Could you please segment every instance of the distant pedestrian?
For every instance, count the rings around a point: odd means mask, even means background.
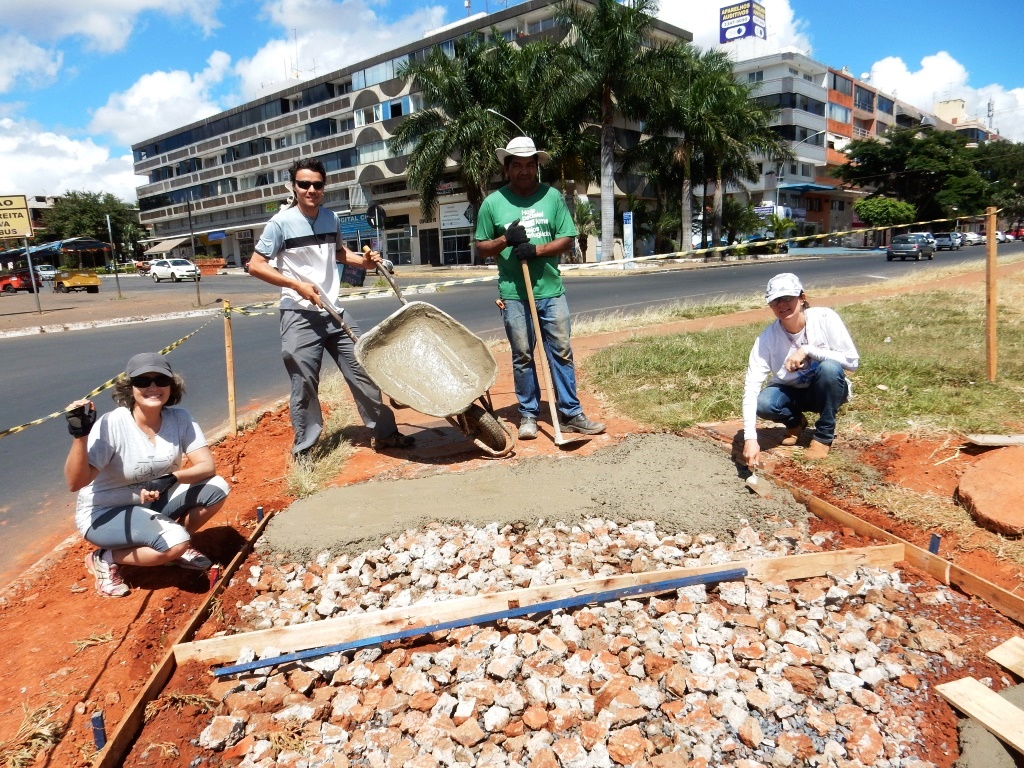
[[[777,319],[756,338],[749,356],[742,405],[744,440],[743,456],[748,468],[759,467],[760,445],[757,438],[756,421],[757,417],[786,425],[786,432],[781,444],[795,445],[807,423],[805,411],[818,414],[811,442],[803,456],[810,460],[820,460],[827,456],[834,439],[837,412],[850,396],[850,385],[845,373],[859,367],[859,354],[847,329],[838,314],[830,308],[810,308],[801,281],[792,272],[775,275],[768,283],[765,299]],[[771,378],[767,386],[761,388],[769,374]]]
[[[86,557],[86,567],[95,579],[96,592],[105,597],[124,597],[130,592],[122,577],[120,565],[151,566],[170,564],[192,570],[208,570],[212,561],[191,546],[191,537],[221,509],[230,491],[226,480],[216,475],[214,458],[201,428],[184,409],[176,407],[184,393],[184,383],[161,354],[143,352],[129,359],[124,373],[115,381],[113,396],[119,407],[97,419],[92,402],[79,399],[68,406],[66,415],[73,442],[65,463],[65,477],[70,490],[78,492],[76,525],[86,540],[98,548]]]
[[[575,369],[570,341],[570,314],[559,269],[560,255],[571,250],[577,231],[565,202],[557,190],[539,182],[539,163],[549,161],[550,155],[537,150],[532,138],[521,136],[511,140],[506,148],[496,150],[509,184],[487,196],[480,209],[475,234],[479,255],[497,259],[501,307],[505,330],[511,347],[514,382],[521,416],[518,435],[521,440],[534,439],[537,435],[537,419],[540,413],[540,389],[534,357],[536,341],[521,263],[527,262],[541,327],[541,354],[547,353],[550,364],[561,430],[593,435],[605,431],[605,424],[587,419],[577,396]]]
[[[345,318],[345,310],[337,304],[341,280],[338,273],[338,263],[362,269],[374,269],[382,260],[379,253],[355,254],[343,244],[337,214],[322,206],[326,177],[325,165],[313,157],[296,161],[289,169],[295,204],[277,213],[268,223],[249,263],[249,274],[281,288],[280,324],[283,361],[291,382],[290,413],[294,434],[292,453],[296,458],[307,454],[318,443],[324,420],[318,394],[323,356],[326,351],[336,362],[351,392],[364,425],[372,431],[371,446],[376,450],[410,448],[416,438],[399,433],[392,410],[383,404],[380,391],[354,356],[355,343],[324,308],[327,303]],[[360,329],[350,318],[346,323],[357,336]]]

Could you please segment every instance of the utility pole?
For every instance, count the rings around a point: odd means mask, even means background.
[[[192,259],[192,263],[197,268],[197,273],[195,278],[196,300],[196,306],[197,308],[202,306],[200,295],[199,276],[198,272],[199,268],[197,261],[195,243],[195,238],[193,230],[192,209],[192,194],[190,191],[187,203],[188,218]]]
[[[111,244],[114,269],[115,280],[117,288],[119,300],[123,298],[119,281],[118,264],[118,259],[119,259],[117,247],[113,237],[111,223],[109,214],[106,214],[106,220],[108,231],[108,235]]]

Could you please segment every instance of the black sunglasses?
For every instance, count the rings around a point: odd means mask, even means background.
[[[325,182],[321,181],[297,180],[293,183],[300,189],[307,190],[311,187],[317,191],[322,191],[325,186]]]
[[[159,387],[169,387],[172,383],[172,378],[164,374],[155,374],[144,376],[135,376],[130,378],[133,387],[140,389],[145,389],[154,384]]]

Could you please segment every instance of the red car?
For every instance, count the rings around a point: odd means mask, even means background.
[[[29,277],[28,269],[5,275],[0,275],[0,291],[11,294],[21,291],[34,292],[33,284]],[[35,288],[42,288],[41,278],[36,274],[34,282]]]

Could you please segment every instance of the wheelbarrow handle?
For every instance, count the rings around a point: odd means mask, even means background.
[[[379,275],[386,280],[396,295],[400,302],[404,305],[408,303],[401,291],[398,287],[391,273],[381,264],[377,264],[376,269]],[[370,246],[364,244],[362,253],[367,254],[371,252]]]

